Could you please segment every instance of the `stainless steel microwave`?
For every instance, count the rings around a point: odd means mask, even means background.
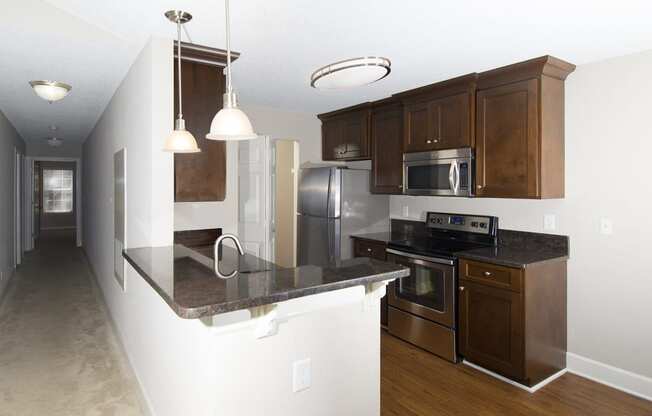
[[[461,148],[428,152],[408,153],[404,154],[403,163],[404,173],[403,178],[404,182],[403,187],[405,195],[414,195],[455,196],[473,196],[474,163],[473,152],[472,148]]]

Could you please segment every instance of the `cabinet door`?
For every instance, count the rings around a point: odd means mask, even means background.
[[[431,113],[429,103],[423,102],[406,105],[404,112],[404,151],[409,152],[428,151],[430,145],[428,141],[432,141],[431,137],[432,131],[432,126],[434,124],[431,119]]]
[[[372,165],[371,188],[371,193],[401,194],[403,186],[403,161],[402,112],[400,108],[391,110],[374,112],[372,115],[372,136],[371,145],[372,149],[371,153]]]
[[[435,131],[438,133],[432,137],[433,141],[432,146],[433,150],[459,148],[472,146],[471,96],[466,92],[437,100],[433,103],[433,107],[436,107],[438,125]]]
[[[523,302],[521,294],[515,293],[511,291],[487,286],[461,279],[459,290],[459,335],[460,353],[469,361],[476,364],[510,378],[524,380],[524,335]]]
[[[322,127],[322,160],[335,160],[341,158],[345,151],[342,141],[342,133],[343,135],[342,127],[343,125],[340,119],[323,120]]]
[[[539,197],[538,158],[538,80],[532,79],[478,91],[477,100],[476,171],[476,195],[490,197],[532,198]]]
[[[353,159],[369,157],[369,145],[368,135],[369,131],[368,127],[369,121],[369,111],[358,111],[344,117],[343,120],[343,136],[342,141],[344,145],[344,151],[343,158]]]

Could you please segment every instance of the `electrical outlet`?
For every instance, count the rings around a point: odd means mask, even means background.
[[[299,392],[308,389],[311,385],[311,361],[309,358],[293,362],[293,392]]]
[[[406,205],[402,207],[402,215],[404,218],[408,218],[409,216],[409,206]]]
[[[544,215],[544,230],[548,231],[552,231],[556,230],[556,216],[553,214],[548,214]]]
[[[611,235],[613,232],[613,223],[611,219],[602,217],[600,220],[600,233],[604,235]]]

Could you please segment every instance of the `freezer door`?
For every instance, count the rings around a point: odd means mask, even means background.
[[[298,237],[297,241],[298,265],[313,265],[322,266],[331,264],[335,261],[340,258],[340,219],[314,217],[312,216],[298,215],[297,219],[298,223]]]
[[[303,215],[308,215],[316,217],[320,217],[339,218],[340,214],[341,180],[341,170],[336,168],[305,168],[301,170],[301,175],[298,193],[298,212]]]

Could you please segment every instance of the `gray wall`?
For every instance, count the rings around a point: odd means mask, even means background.
[[[28,141],[26,147],[27,156],[34,157],[57,157],[80,158],[82,153],[82,143],[64,141],[60,147],[53,147],[49,145],[46,140],[41,140],[39,141]]]
[[[14,196],[15,178],[15,148],[18,148],[20,152],[24,154],[25,150],[25,144],[23,140],[9,121],[0,110],[0,195],[3,195],[0,199],[0,271],[1,275],[0,284],[0,298],[1,300],[7,283],[13,271],[14,257],[14,231],[15,223],[14,214],[15,200]]]

